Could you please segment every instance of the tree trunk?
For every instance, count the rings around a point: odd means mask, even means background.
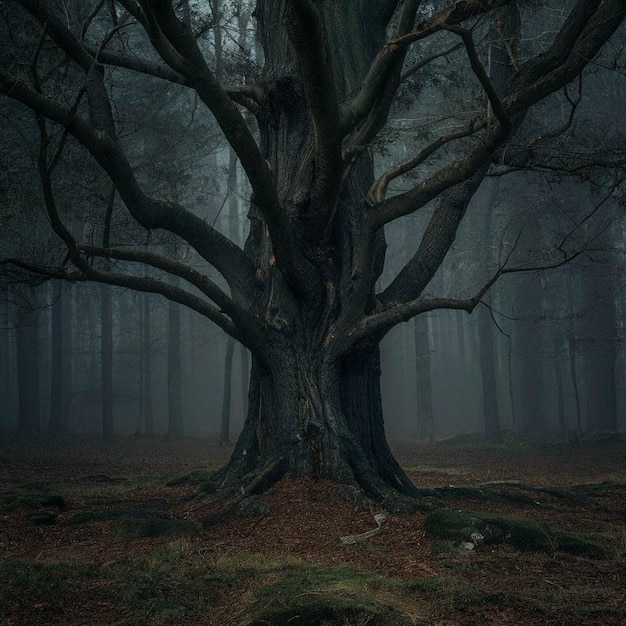
[[[113,389],[113,319],[111,286],[107,284],[101,284],[101,391],[103,436],[106,441],[114,438]],[[116,191],[113,185],[108,200],[104,224],[103,243],[104,248],[109,247],[111,224]],[[104,260],[103,265],[107,271],[110,267],[110,260]]]
[[[51,346],[52,355],[51,362],[51,399],[49,431],[54,434],[66,433],[70,431],[70,411],[72,392],[72,304],[70,286],[57,281],[54,285],[53,292]]]
[[[103,435],[104,439],[109,440],[113,439],[115,434],[114,428],[113,407],[113,359],[112,310],[111,289],[110,285],[102,284],[100,289],[101,293],[101,341],[100,345],[101,353],[101,390],[102,424]]]
[[[23,300],[17,311],[16,336],[18,395],[18,432],[34,434],[40,432],[39,364],[39,315],[36,294],[35,290],[29,285],[25,285],[22,290],[23,294]]]
[[[240,345],[240,366],[241,380],[242,402],[242,406],[243,416],[247,415],[248,409],[248,394],[250,379],[250,364],[249,353],[245,346]]]
[[[418,493],[396,462],[388,447],[384,432],[380,391],[380,356],[377,347],[353,355],[341,363],[333,363],[321,350],[283,344],[275,346],[275,355],[267,364],[253,357],[252,366],[248,416],[229,464],[218,473],[218,478],[229,481],[251,493],[263,490],[287,473],[328,479],[360,487],[372,496],[392,503],[395,499],[389,487],[405,493]]]
[[[63,349],[62,322],[63,314],[63,302],[61,297],[62,289],[62,283],[58,280],[53,286],[51,313],[51,374],[50,381],[51,385],[50,396],[50,411],[49,432],[53,434],[58,434],[62,432],[62,404],[63,386],[62,373]]]
[[[546,423],[545,398],[544,388],[545,330],[538,319],[544,307],[543,285],[540,287],[528,277],[524,277],[516,285],[513,300],[513,310],[520,319],[516,323],[514,330],[514,338],[516,349],[516,374],[515,379],[517,392],[516,403],[518,407],[516,425],[518,432],[523,433],[544,432]],[[535,227],[538,232],[541,226],[538,222]]]
[[[232,368],[235,345],[235,340],[229,337],[227,341],[225,358],[224,363],[224,378],[220,437],[220,445],[230,445],[230,426],[231,408],[232,386]]]
[[[168,427],[167,438],[175,440],[183,437],[184,431],[182,408],[182,366],[181,341],[180,305],[169,300],[168,305]]]
[[[434,441],[436,432],[433,414],[432,401],[431,358],[427,315],[422,315],[414,318],[415,365],[417,388],[417,438],[421,440],[430,442]]]
[[[494,324],[490,311],[486,306],[481,306],[478,311],[479,353],[481,376],[483,419],[484,436],[486,441],[490,443],[500,443],[502,439],[499,408],[498,404],[494,338]],[[482,187],[476,198],[481,212],[481,234],[479,238],[482,242],[481,255],[484,267],[491,268],[499,261],[494,258],[496,252],[491,244],[493,237],[493,226],[497,195],[500,184],[498,180],[489,179]],[[500,48],[490,46],[490,74],[497,84],[503,84],[505,77],[497,75],[506,68],[507,64],[498,58],[503,53]],[[490,294],[486,294],[483,301],[491,308],[491,299]]]
[[[143,432],[146,436],[150,436],[154,435],[154,413],[152,403],[152,347],[151,324],[151,298],[150,294],[142,294],[140,297],[142,305],[140,319],[141,348],[140,353],[140,367],[141,371],[140,376],[140,425],[143,425]]]
[[[224,364],[224,380],[220,436],[220,445],[230,445],[230,433],[232,386],[232,375],[235,340],[229,337],[227,343]],[[231,240],[239,243],[239,218],[238,183],[237,160],[235,152],[230,148],[229,153],[228,198],[229,209],[228,214],[228,231]],[[218,48],[216,38],[216,49]]]
[[[585,380],[587,415],[587,430],[592,431],[606,431],[615,432],[617,428],[617,405],[615,371],[615,365],[617,357],[616,342],[616,328],[615,305],[613,295],[616,289],[611,270],[603,269],[588,270],[590,275],[586,276],[585,287],[586,304],[591,310],[584,318],[591,338],[587,340],[584,358],[585,368]]]
[[[479,342],[482,386],[484,431],[485,440],[490,443],[500,443],[502,438],[498,405],[496,382],[496,375],[494,359],[493,324],[489,311],[483,306],[479,311]]]
[[[562,340],[554,337],[553,341],[554,353],[554,357],[553,361],[556,386],[557,408],[557,416],[559,425],[563,432],[568,438],[569,442],[573,445],[575,441],[569,426],[565,411],[565,404],[563,378],[561,359],[562,352]]]
[[[238,491],[258,492],[286,473],[326,478],[360,487],[377,499],[386,499],[390,508],[400,492],[418,493],[392,456],[385,439],[381,399],[379,337],[342,354],[334,343],[333,325],[341,312],[341,298],[347,296],[352,279],[352,265],[366,193],[373,181],[373,164],[367,152],[355,161],[332,214],[331,231],[324,237],[326,206],[311,208],[319,200],[310,184],[316,168],[314,131],[306,104],[298,60],[286,34],[264,29],[283,21],[287,3],[259,1],[256,12],[265,52],[264,80],[267,97],[257,114],[262,150],[271,169],[280,202],[294,226],[297,250],[305,257],[306,284],[304,293],[295,288],[288,275],[276,266],[267,226],[253,205],[250,212],[250,233],[245,247],[264,286],[252,303],[256,317],[265,321],[262,338],[249,337],[253,344],[248,415],[230,462],[216,476]],[[353,90],[363,78],[375,49],[384,39],[384,27],[374,16],[370,23],[381,25],[378,33],[364,26],[369,20],[360,20],[361,11],[377,15],[378,7],[370,3],[320,3],[319,8],[325,13],[329,45],[343,46],[336,53],[350,55],[354,62],[342,63],[335,87],[340,94]],[[376,243],[377,261],[368,280],[372,290],[382,269],[384,241],[381,235]],[[342,44],[348,36],[352,44],[348,49]],[[371,297],[366,306],[370,308],[376,305]]]
[[[0,323],[4,331],[0,336],[0,397],[4,398],[0,406],[0,432],[10,432],[15,429],[14,420],[18,413],[16,399],[16,392],[17,386],[15,378],[17,371],[15,359],[17,355],[14,346],[14,334],[11,323],[11,314],[7,289],[0,294]]]
[[[518,430],[524,433],[543,432],[545,427],[544,383],[543,376],[543,346],[540,329],[532,324],[525,324],[524,336],[525,352],[518,361],[520,370],[519,377],[520,384]]]
[[[582,416],[578,378],[577,357],[577,344],[575,339],[572,334],[567,343],[568,343],[570,370],[570,375],[574,394],[574,398],[576,413],[576,434],[577,440],[582,434]]]

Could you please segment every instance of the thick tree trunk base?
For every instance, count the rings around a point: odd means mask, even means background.
[[[385,437],[380,390],[379,352],[372,348],[350,355],[350,359],[338,364],[325,361],[323,350],[309,352],[303,347],[297,348],[282,344],[274,357],[263,364],[253,358],[247,418],[230,460],[213,478],[223,499],[233,506],[237,500],[265,492],[286,476],[325,479],[344,486],[346,493],[359,494],[358,498],[394,513],[416,511],[417,499],[423,495],[411,482],[393,456]]]

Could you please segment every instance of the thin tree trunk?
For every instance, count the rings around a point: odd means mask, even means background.
[[[168,427],[167,438],[174,440],[182,438],[184,434],[184,428],[182,408],[182,369],[181,334],[180,305],[169,300],[168,305]],[[177,278],[172,280],[177,283]]]
[[[101,355],[101,386],[102,420],[103,437],[108,440],[113,439],[115,434],[113,411],[113,342],[112,326],[113,324],[112,313],[111,286],[103,284],[100,286],[101,300],[101,341],[100,345]]]
[[[576,435],[578,439],[582,434],[582,414],[580,398],[580,393],[578,381],[577,361],[576,348],[576,341],[572,336],[568,341],[570,369],[570,374],[574,395],[576,414]]]
[[[227,343],[224,364],[224,380],[220,435],[220,445],[226,445],[230,444],[230,436],[232,385],[232,374],[235,343],[233,339],[229,336]],[[239,221],[239,205],[237,193],[238,180],[237,167],[237,157],[232,147],[229,151],[228,201],[229,206],[228,217],[228,229],[231,240],[237,242],[239,233],[238,223]]]
[[[14,378],[16,374],[15,357],[13,345],[8,295],[8,291],[4,290],[0,294],[0,303],[1,309],[0,326],[4,331],[0,337],[0,395],[4,400],[0,405],[0,431],[5,432],[10,432],[14,428],[12,421],[17,414],[15,403],[15,394],[16,382]]]
[[[57,281],[53,286],[53,293],[51,335],[51,371],[50,418],[49,431],[54,434],[66,433],[70,431],[70,411],[72,391],[72,313],[71,286]]]
[[[554,360],[553,358],[556,387],[557,405],[557,412],[558,422],[563,432],[568,438],[570,444],[574,445],[574,440],[568,424],[565,412],[564,394],[563,375],[561,369],[561,361],[560,356],[562,347],[561,342],[558,338],[555,338],[553,342],[554,350]]]
[[[520,377],[521,387],[520,405],[521,411],[519,427],[521,431],[526,433],[535,432],[544,432],[545,426],[544,384],[543,375],[543,360],[542,355],[543,345],[541,341],[539,328],[529,328],[524,334],[527,352],[522,357]]]
[[[51,372],[50,381],[51,385],[50,396],[50,411],[49,432],[53,434],[60,434],[62,431],[62,408],[63,386],[63,370],[62,366],[63,360],[63,314],[62,283],[59,280],[52,285],[51,327]]]
[[[478,314],[479,330],[480,360],[481,365],[484,426],[484,432],[485,440],[490,443],[500,443],[502,439],[497,396],[494,357],[493,334],[493,323],[488,309],[482,306]]]
[[[39,359],[39,315],[36,292],[32,286],[26,284],[22,290],[23,297],[22,302],[17,311],[16,336],[18,395],[18,432],[35,434],[40,432]]]
[[[513,345],[513,340],[511,335],[509,333],[507,344],[507,372],[508,392],[511,414],[511,427],[512,433],[515,433],[517,429],[517,410],[514,391],[514,378],[512,361]]]
[[[612,276],[604,269],[592,271],[590,276],[586,276],[585,293],[586,304],[592,310],[586,317],[586,326],[593,335],[585,344],[585,380],[587,415],[587,427],[589,431],[613,432],[617,431],[617,405],[615,371],[615,365],[617,357],[615,333],[616,322],[613,292],[615,288]]]
[[[151,323],[151,295],[146,293],[141,295],[140,335],[141,339],[140,360],[140,430],[143,426],[143,434],[150,436],[154,435],[154,414],[152,402],[152,346]]]
[[[102,420],[103,437],[107,440],[113,439],[115,434],[113,408],[113,323],[111,287],[103,283],[100,287],[101,299],[101,386]],[[115,188],[113,187],[110,194],[105,219],[103,238],[103,247],[108,249],[110,240],[110,232],[115,193]],[[109,269],[109,263],[105,261],[105,269]]]
[[[428,316],[424,314],[414,318],[414,330],[415,364],[417,391],[417,439],[433,442],[435,438],[436,430],[434,420],[432,404],[431,357],[430,349]]]
[[[245,418],[248,412],[248,395],[250,379],[250,364],[249,353],[245,346],[240,345],[240,355],[241,377],[242,400],[243,414]]]
[[[235,340],[229,337],[227,341],[224,365],[224,378],[222,408],[220,436],[220,445],[230,445],[230,428],[231,408],[232,386],[232,367],[235,344]]]

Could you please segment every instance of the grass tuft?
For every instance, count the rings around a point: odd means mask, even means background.
[[[317,566],[302,562],[275,559],[264,564],[256,573],[260,580],[258,585],[242,607],[236,623],[242,626],[269,624],[280,626],[288,624],[325,624],[332,625],[355,624],[402,626],[415,623],[417,607],[406,594],[402,582],[375,573],[346,566]]]

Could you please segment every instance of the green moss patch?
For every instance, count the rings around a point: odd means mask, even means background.
[[[447,509],[437,509],[428,516],[425,522],[425,531],[432,535],[447,541],[483,543],[488,544],[507,543],[522,551],[534,551],[553,552],[558,550],[569,553],[601,558],[614,552],[608,539],[600,535],[555,531],[533,520],[525,518],[492,515],[480,513]]]

